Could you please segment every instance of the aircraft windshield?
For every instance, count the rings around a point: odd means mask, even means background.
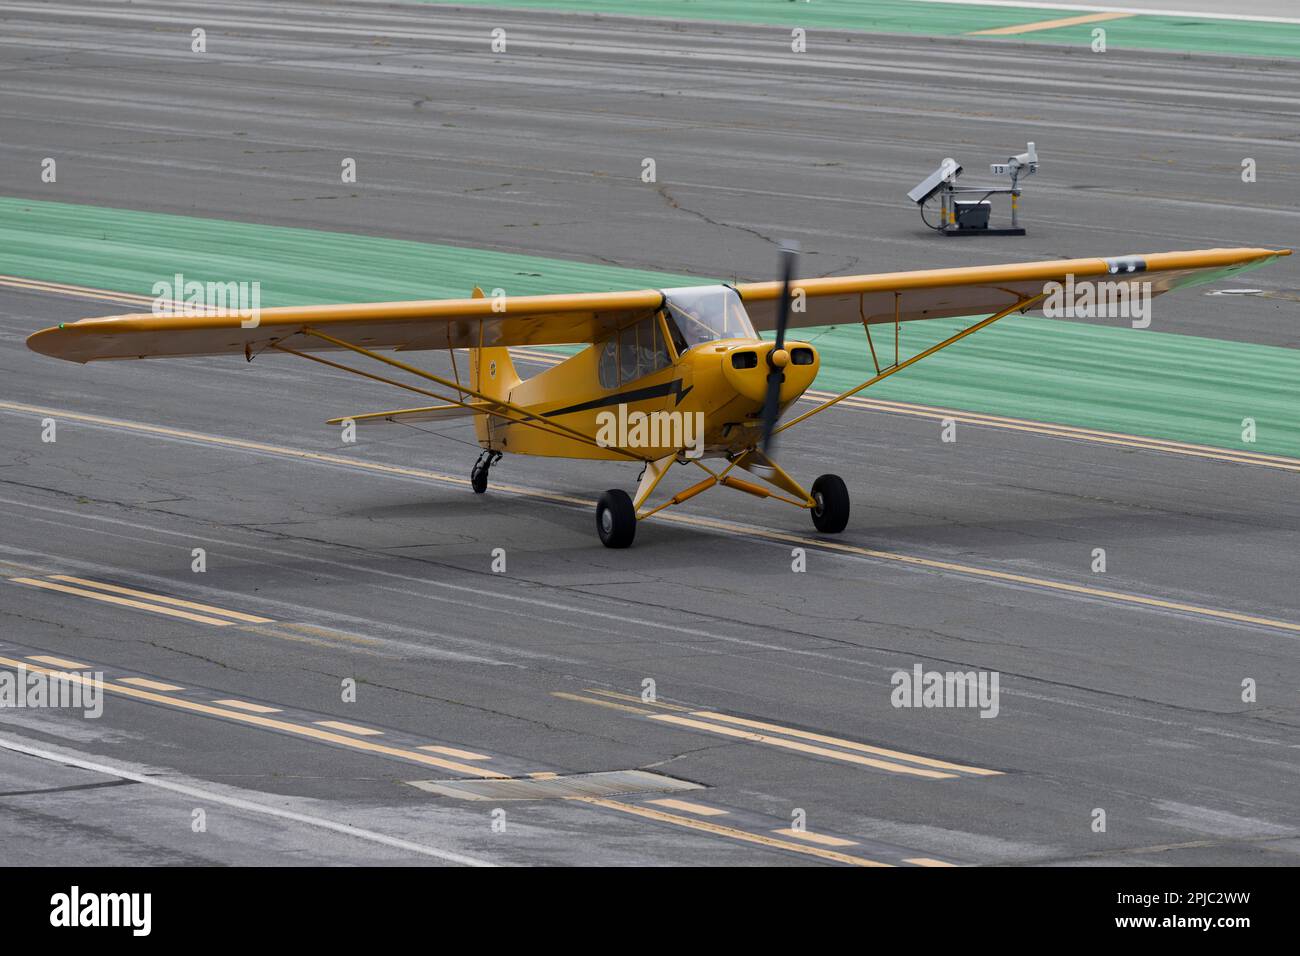
[[[714,286],[664,290],[669,327],[679,354],[697,345],[722,339],[757,337],[738,294],[729,286]]]

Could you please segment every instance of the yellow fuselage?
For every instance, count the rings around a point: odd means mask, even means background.
[[[532,377],[519,382],[501,397],[536,414],[542,421],[569,427],[585,435],[606,435],[615,445],[630,438],[626,449],[651,460],[698,450],[706,457],[731,456],[754,446],[759,439],[770,366],[766,358],[774,343],[748,338],[711,341],[691,347],[662,369],[611,388],[601,387],[598,371],[599,343]],[[624,460],[628,457],[612,447],[596,447],[535,428],[481,415],[477,434],[483,447],[513,453],[583,459]],[[819,355],[807,343],[787,342],[784,349],[801,363],[785,365],[779,403],[782,411],[810,387],[819,369]]]

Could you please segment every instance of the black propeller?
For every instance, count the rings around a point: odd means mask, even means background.
[[[782,288],[777,316],[776,333],[774,346],[767,354],[767,362],[769,369],[767,380],[767,390],[763,412],[763,430],[762,447],[764,454],[770,455],[773,447],[774,431],[779,413],[780,388],[784,380],[784,369],[789,363],[789,355],[784,346],[791,305],[791,284],[793,280],[799,247],[793,243],[783,243],[781,253]]]

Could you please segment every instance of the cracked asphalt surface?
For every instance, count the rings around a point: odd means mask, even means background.
[[[340,446],[326,415],[386,400],[373,386],[283,359],[64,366],[29,354],[22,338],[37,327],[113,310],[85,299],[0,290],[0,566],[5,578],[75,575],[270,619],[219,627],[0,580],[0,657],[53,656],[180,687],[196,699],[253,701],[304,723],[327,719],[383,730],[385,740],[430,740],[538,774],[648,769],[703,786],[687,796],[778,827],[802,808],[812,829],[962,864],[1296,864],[1298,632],[826,549],[799,512],[719,492],[694,499],[684,513],[801,536],[802,545],[700,524],[646,524],[627,553],[599,547],[586,500],[635,480],[635,466],[507,458],[492,479],[522,489],[481,495],[419,471],[466,478],[475,453],[462,426],[364,433],[357,446]],[[1296,227],[1295,66],[1174,55],[1110,54],[1101,85],[1085,56],[1035,46],[999,72],[964,42],[835,35],[797,72],[780,53],[781,31],[363,3],[313,5],[187,2],[111,8],[74,2],[54,7],[4,2],[4,190],[15,195],[395,236],[700,274],[764,276],[777,236],[802,240],[809,272],[877,271],[1009,259],[1028,247],[948,244],[926,235],[899,197],[946,146],[992,156],[1033,130],[1051,144],[1052,179],[1030,184],[1031,255],[1207,245],[1287,245]],[[802,865],[819,859],[574,801],[473,802],[433,796],[408,782],[454,776],[409,761],[130,697],[111,696],[95,721],[67,711],[0,711],[0,736],[47,755],[0,749],[0,855],[19,865],[70,853],[86,863],[449,863],[374,835],[503,863]],[[803,480],[833,469],[855,496],[848,545],[1295,623],[1300,515],[1294,473],[967,425],[946,445],[935,421],[845,408],[785,434],[781,454]],[[647,679],[663,702],[999,772],[928,780],[637,714]],[[1181,299],[1187,332],[1296,346],[1295,271],[1288,265],[1251,276],[1277,297],[1235,303],[1231,326],[1214,296]],[[892,707],[891,674],[923,668],[999,673],[1000,712]],[[203,22],[224,53],[201,75],[159,38]],[[1245,141],[1269,175],[1244,202],[1230,175]],[[56,197],[22,169],[48,153],[70,157]],[[368,157],[357,193],[329,185],[340,149]],[[76,765],[76,759],[187,785],[210,800]],[[513,40],[507,57],[484,54],[489,29],[503,24]],[[658,192],[636,181],[645,155],[661,156]],[[57,408],[57,442],[41,442],[42,411]],[[792,545],[807,548],[807,572],[792,573]],[[492,573],[492,549],[506,549],[505,573]],[[1107,550],[1107,572],[1091,572],[1096,547]],[[506,807],[506,831],[491,828],[494,807]]]

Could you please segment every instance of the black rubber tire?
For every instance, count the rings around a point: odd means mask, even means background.
[[[817,478],[812,487],[812,495],[818,504],[812,510],[813,522],[818,531],[825,533],[840,533],[847,525],[850,512],[850,502],[847,487],[842,479],[838,475],[826,474]]]
[[[602,494],[597,504],[596,513],[596,524],[598,535],[605,546],[611,548],[627,548],[633,543],[638,522],[631,497],[625,492],[619,489],[611,489]]]
[[[488,485],[489,469],[476,467],[471,474],[471,487],[475,494],[484,494]]]

